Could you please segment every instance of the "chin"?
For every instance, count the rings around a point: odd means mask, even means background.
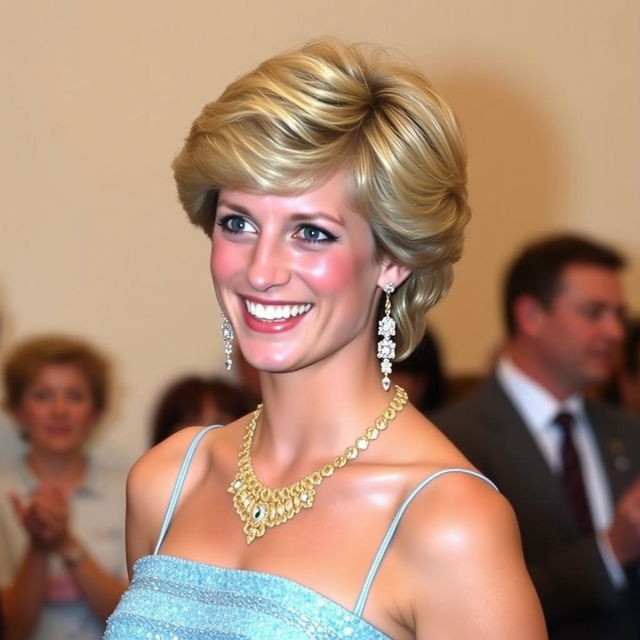
[[[288,357],[279,358],[275,357],[245,357],[246,361],[259,372],[272,373],[282,373],[296,369],[292,362],[292,358]]]

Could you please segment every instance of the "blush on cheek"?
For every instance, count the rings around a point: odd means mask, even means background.
[[[239,251],[234,251],[231,246],[223,241],[218,241],[214,234],[211,246],[210,269],[214,281],[218,281],[223,280],[228,277],[242,267],[243,261],[239,255]]]
[[[345,252],[331,252],[333,253],[299,256],[296,265],[297,271],[311,283],[312,281],[314,289],[320,292],[328,293],[343,289],[346,285],[355,280],[359,280],[359,275],[362,271],[365,262],[358,256]]]

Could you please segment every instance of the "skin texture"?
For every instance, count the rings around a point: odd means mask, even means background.
[[[365,218],[348,206],[343,175],[339,174],[319,188],[296,198],[222,191],[212,243],[212,271],[217,297],[233,324],[239,346],[248,362],[259,369],[264,407],[255,436],[252,458],[256,473],[265,486],[284,486],[323,466],[373,424],[392,396],[382,390],[375,354],[374,311],[387,281],[399,285],[409,273],[390,261],[376,261],[372,235]],[[226,489],[236,470],[238,452],[248,416],[208,434],[195,455],[174,519],[160,552],[215,565],[274,573],[304,584],[352,610],[368,567],[393,515],[409,491],[430,473],[449,466],[471,467],[461,454],[414,408],[409,405],[358,459],[337,472],[318,489],[314,506],[248,546]],[[516,523],[507,502],[481,480],[451,474],[438,479],[411,504],[376,578],[363,617],[394,639],[518,638],[536,640],[546,637],[541,611],[524,566]],[[182,431],[146,454],[132,469],[128,484],[128,564],[153,549],[178,467],[196,428]],[[244,299],[311,305],[300,320],[274,327],[247,317]],[[311,242],[330,237],[337,237],[333,242]]]
[[[94,403],[86,378],[74,365],[52,364],[40,367],[13,413],[29,438],[28,465],[41,483],[28,499],[14,495],[10,496],[16,514],[21,521],[29,538],[29,545],[13,583],[6,589],[5,602],[7,636],[8,640],[20,640],[29,636],[44,600],[49,554],[56,553],[64,556],[73,552],[78,543],[70,527],[69,497],[83,478],[85,473],[84,444],[96,417]],[[105,572],[88,553],[71,571],[79,590],[98,618],[104,621],[112,611],[126,585]]]
[[[624,309],[624,296],[617,272],[597,265],[572,264],[568,266],[562,275],[558,292],[547,308],[532,298],[525,296],[515,302],[515,313],[518,329],[508,348],[508,352],[516,365],[541,384],[558,399],[562,400],[575,393],[582,393],[588,386],[605,382],[613,369],[624,335],[623,313]],[[613,522],[607,533],[612,550],[619,563],[623,565],[636,561],[640,556],[640,478],[627,491],[616,504]]]

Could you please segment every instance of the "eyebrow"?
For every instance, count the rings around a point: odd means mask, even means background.
[[[295,213],[291,216],[294,221],[312,221],[316,219],[320,218],[341,226],[344,226],[344,222],[340,219],[333,216],[320,211],[305,213],[307,212],[299,212]]]
[[[296,212],[290,215],[294,221],[312,221],[320,218],[341,226],[344,227],[345,223],[340,219],[324,212],[320,211],[314,211],[310,212]],[[222,198],[218,203],[218,207],[223,205],[236,212],[251,217],[251,212],[245,207],[239,204],[231,202]]]

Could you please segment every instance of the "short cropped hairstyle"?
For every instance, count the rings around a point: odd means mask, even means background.
[[[549,308],[562,283],[562,277],[566,268],[573,265],[592,265],[615,271],[621,270],[625,265],[625,259],[618,252],[607,246],[581,236],[568,234],[548,236],[527,246],[513,261],[507,271],[505,279],[503,301],[503,312],[505,324],[509,335],[514,335],[517,331],[514,309],[516,300],[521,296],[528,295],[534,298],[545,308]]]
[[[347,45],[331,40],[320,40],[270,59],[231,84],[216,101],[207,104],[193,124],[185,144],[173,163],[179,198],[192,221],[210,235],[214,224],[219,189],[226,188],[293,196],[317,187],[341,170],[349,172],[348,189],[354,205],[369,221],[380,258],[387,257],[413,271],[394,296],[394,315],[398,325],[398,358],[407,357],[424,333],[426,311],[448,292],[453,276],[452,264],[461,256],[464,227],[470,217],[466,188],[466,156],[459,128],[448,104],[434,91],[424,76],[406,64],[395,63],[388,54],[369,45]]]
[[[108,404],[110,373],[108,360],[94,347],[88,343],[79,339],[57,335],[43,335],[21,342],[9,355],[4,368],[5,404],[9,410],[13,411],[19,408],[25,392],[43,366],[50,365],[70,365],[78,369],[85,378],[90,388],[95,412],[98,416],[104,412]]]

